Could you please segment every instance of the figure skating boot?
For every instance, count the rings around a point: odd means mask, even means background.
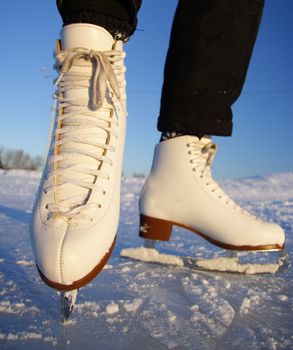
[[[56,82],[56,115],[53,123],[51,141],[45,166],[34,208],[31,226],[31,240],[37,266],[42,279],[51,287],[65,291],[70,291],[82,287],[95,277],[103,267],[109,258],[114,245],[118,225],[119,213],[121,167],[123,155],[126,121],[126,104],[123,42],[115,40],[105,29],[94,25],[80,23],[65,26],[61,33],[61,40],[57,42],[56,55],[56,64],[59,76]]]
[[[166,241],[170,239],[172,225],[180,226],[196,233],[215,245],[229,250],[282,250],[284,246],[284,232],[279,225],[261,220],[248,212],[235,203],[219,186],[213,179],[211,173],[211,166],[216,150],[216,145],[208,138],[204,137],[200,139],[194,136],[179,136],[160,143],[156,146],[152,169],[142,191],[139,204],[140,212],[140,236],[147,239],[160,240]]]
[[[140,215],[140,226],[139,235],[145,239],[144,247],[125,248],[120,252],[121,257],[151,263],[208,271],[229,272],[245,274],[274,273],[287,270],[289,264],[288,256],[284,250],[284,232],[279,225],[263,221],[248,212],[235,203],[219,186],[213,179],[211,173],[211,166],[216,150],[216,145],[212,143],[210,138],[200,138],[193,136],[178,136],[157,144],[151,172],[142,190],[139,203]],[[204,259],[190,256],[163,253],[155,248],[156,241],[166,241],[170,239],[173,225],[182,227],[195,233],[215,245],[228,250],[227,256]],[[249,260],[240,261],[238,251],[242,251],[241,255],[248,255],[250,251],[279,251],[280,258],[272,263],[256,263],[248,256]],[[274,255],[269,257],[274,259]]]

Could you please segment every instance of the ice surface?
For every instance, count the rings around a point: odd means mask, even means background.
[[[123,179],[121,202],[121,218],[116,247],[108,265],[94,281],[80,290],[72,317],[63,327],[59,321],[59,295],[41,281],[33,264],[33,258],[30,246],[28,229],[34,195],[38,186],[39,174],[35,172],[21,171],[0,172],[0,349],[74,349],[121,349],[125,350],[198,349],[293,349],[292,331],[293,327],[293,274],[291,268],[276,275],[241,275],[193,271],[174,266],[163,266],[121,259],[120,254],[121,249],[142,246],[138,233],[138,196],[144,180],[135,178]],[[281,223],[287,233],[286,247],[292,262],[293,204],[293,173],[285,173],[261,177],[222,181],[221,185],[242,205],[263,218]],[[192,233],[179,228],[174,228],[171,241],[159,245],[160,250],[167,255],[193,256],[203,261],[212,257],[221,259],[226,257],[223,251],[211,245]],[[254,254],[250,264],[264,263],[268,258]],[[248,257],[243,253],[244,262]]]

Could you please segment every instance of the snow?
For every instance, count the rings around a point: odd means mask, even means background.
[[[203,264],[223,266],[227,258],[222,250],[211,245],[192,233],[180,228],[175,228],[170,241],[157,244],[162,254],[175,261],[174,266],[151,264],[123,259],[120,255],[121,250],[138,252],[142,244],[138,234],[138,198],[144,179],[126,178],[122,182],[121,215],[117,244],[109,263],[95,280],[79,291],[76,307],[66,326],[60,324],[59,305],[59,295],[42,282],[35,268],[29,240],[29,224],[32,206],[40,175],[39,173],[26,171],[0,171],[0,345],[1,349],[87,349],[177,349],[289,349],[293,348],[293,275],[291,267],[285,271],[281,270],[277,274],[255,275],[221,273],[190,270],[182,267],[182,257],[191,255]],[[247,209],[267,220],[276,221],[286,230],[286,249],[292,264],[293,245],[292,241],[293,225],[293,173],[282,173],[267,176],[233,180],[226,180],[219,182],[233,198]],[[241,254],[240,259],[246,267],[267,266],[272,269],[278,259],[277,253]],[[235,270],[239,269],[239,263],[235,261]],[[152,258],[159,258],[154,250]],[[176,260],[173,255],[181,257]]]
[[[119,305],[114,303],[107,305],[106,308],[106,313],[109,315],[119,312]]]
[[[237,257],[225,257],[206,259],[195,259],[187,257],[182,258],[175,255],[165,254],[161,253],[155,249],[140,247],[135,248],[126,248],[121,250],[120,256],[126,258],[137,260],[142,262],[155,263],[171,266],[186,267],[184,261],[187,260],[187,269],[191,262],[195,269],[199,268],[209,271],[229,272],[246,274],[275,273],[284,265],[287,258],[286,256],[282,256],[274,263],[261,264],[245,263],[246,264],[241,263]],[[125,268],[121,269],[123,273]]]
[[[32,260],[28,261],[24,260],[19,260],[15,262],[17,263],[15,264],[27,266],[34,265],[34,261]]]
[[[124,306],[124,309],[128,312],[136,312],[140,306],[142,302],[142,299],[136,299],[132,302],[128,302],[124,303],[123,308]]]
[[[183,267],[184,263],[180,257],[160,253],[155,249],[148,249],[141,247],[137,247],[139,248],[128,248],[122,249],[120,255],[123,257],[131,258],[139,261],[157,263],[175,266]]]
[[[279,266],[283,263],[279,261],[277,263],[269,264],[240,264],[237,258],[226,258],[222,257],[224,258],[220,258],[201,260],[197,260],[197,265],[211,271],[213,270],[225,272],[225,271],[241,273],[247,274],[270,273],[274,273],[278,272]]]
[[[21,332],[17,334],[8,333],[10,334],[0,334],[0,339],[5,340],[11,341],[24,340],[32,340],[41,339],[43,335],[39,334],[30,332]],[[47,340],[44,341],[48,341],[48,338]]]

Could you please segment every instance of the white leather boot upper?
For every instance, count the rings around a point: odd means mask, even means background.
[[[276,245],[281,248],[284,243],[284,232],[279,225],[263,221],[244,210],[231,199],[224,192],[212,178],[211,173],[211,164],[217,148],[208,137],[200,139],[194,136],[180,136],[160,143],[156,146],[152,168],[151,172],[143,189],[140,198],[140,213],[147,216],[172,222],[193,229],[211,239],[224,245],[238,247],[245,246],[254,247]]]
[[[95,268],[109,251],[115,239],[119,217],[120,183],[126,124],[126,106],[124,53],[122,41],[115,42],[110,34],[103,28],[89,24],[73,24],[64,27],[61,33],[61,48],[56,50],[56,65],[59,70],[59,76],[56,83],[57,89],[55,97],[57,101],[56,114],[50,148],[34,208],[31,229],[31,239],[37,265],[45,277],[52,282],[64,285],[69,285],[82,278]]]

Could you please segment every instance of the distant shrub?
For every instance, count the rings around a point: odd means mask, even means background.
[[[135,172],[133,173],[133,177],[138,178],[144,178],[147,176],[143,173],[139,173]]]
[[[43,166],[43,158],[40,156],[32,156],[28,153],[24,152],[23,150],[17,149],[16,150],[6,149],[4,147],[0,147],[0,169],[18,169],[37,170],[41,170]]]

